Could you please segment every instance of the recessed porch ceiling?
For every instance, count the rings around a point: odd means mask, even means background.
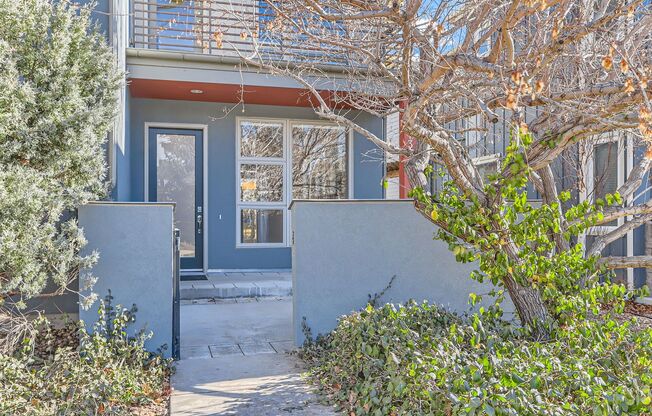
[[[129,87],[131,96],[137,98],[146,98],[197,101],[228,103],[237,103],[242,100],[246,104],[254,104],[301,107],[311,107],[317,104],[315,100],[306,89],[295,88],[229,84],[148,79],[130,78]],[[320,94],[328,101],[332,92],[325,91]]]

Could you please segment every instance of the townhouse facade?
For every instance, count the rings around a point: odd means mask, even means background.
[[[319,52],[301,49],[300,45],[282,48],[264,38],[273,16],[262,0],[99,0],[93,15],[106,34],[126,75],[119,112],[108,149],[113,198],[118,201],[176,202],[175,221],[181,233],[181,267],[186,276],[199,276],[216,271],[276,269],[291,269],[291,202],[296,199],[377,199],[406,197],[406,178],[388,173],[387,167],[397,165],[397,159],[370,156],[380,154],[373,144],[356,133],[317,118],[304,88],[295,81],[241,65],[240,55],[253,49],[253,35],[269,57],[288,62],[298,56],[304,60]],[[588,151],[579,150],[572,160],[556,164],[561,188],[573,187],[575,201],[615,192],[643,152],[624,131],[601,136]],[[497,168],[510,134],[503,121],[486,127],[487,134],[471,133],[462,138],[480,168],[489,172]],[[629,256],[652,253],[652,228],[645,224],[606,248],[605,255]],[[398,114],[382,119],[363,112],[349,111],[346,115],[384,140],[399,143]],[[619,271],[619,277],[631,287],[639,287],[648,280],[645,268]],[[333,79],[348,63],[337,55],[325,70]],[[650,200],[647,177],[634,198]],[[591,230],[587,239],[609,230]],[[479,119],[464,121],[474,125],[485,122]],[[586,186],[577,188],[578,174]],[[532,200],[538,198],[535,189],[530,190]],[[388,186],[382,186],[385,177],[390,176]]]

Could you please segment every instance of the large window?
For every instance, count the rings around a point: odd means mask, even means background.
[[[288,207],[292,199],[344,199],[349,197],[349,133],[345,128],[330,124],[304,121],[298,122],[283,120],[238,119],[237,178],[237,247],[279,247],[288,245]]]

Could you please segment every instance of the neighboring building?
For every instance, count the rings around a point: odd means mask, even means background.
[[[616,192],[626,180],[629,173],[644,155],[645,148],[637,147],[631,134],[626,131],[620,131],[601,134],[593,140],[587,140],[567,151],[551,165],[557,182],[558,190],[569,190],[572,195],[572,202],[577,203],[581,201],[602,198],[607,194]],[[508,121],[511,117],[510,110],[498,109],[497,113],[499,121],[491,124],[479,116],[460,121],[454,130],[465,130],[479,126],[484,128],[487,132],[470,131],[458,138],[464,142],[482,175],[498,170],[501,157],[506,154],[506,147],[509,143],[509,126]],[[625,236],[607,246],[603,252],[604,256],[639,256],[652,254],[652,240],[646,237],[646,233],[652,233],[652,226],[648,223],[628,232]],[[652,269],[630,269],[616,270],[617,279],[631,288],[638,288],[646,284],[652,288]],[[623,217],[613,223],[590,228],[583,242],[585,247],[590,246],[596,236],[607,233],[623,223]],[[640,187],[635,193],[632,202],[639,204],[652,198],[652,179],[648,173],[644,178]],[[541,201],[541,197],[532,184],[528,184],[528,198],[533,202]],[[442,178],[433,177],[431,185],[434,191],[439,190],[446,177]],[[531,120],[536,114],[536,109],[530,109],[526,115],[526,120]]]

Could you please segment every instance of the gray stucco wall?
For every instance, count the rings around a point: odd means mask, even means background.
[[[292,207],[292,222],[294,241],[292,252],[293,284],[293,324],[296,345],[303,343],[302,322],[304,316],[313,334],[327,333],[335,327],[338,317],[364,307],[369,296],[382,291],[395,274],[395,282],[380,301],[384,303],[401,303],[411,299],[419,301],[426,300],[460,312],[469,311],[468,296],[471,292],[480,294],[489,292],[489,286],[477,283],[468,277],[474,266],[457,263],[444,242],[433,240],[435,227],[415,211],[411,201],[361,201],[327,202],[295,201]]]
[[[141,99],[131,97],[130,102],[130,126],[129,151],[131,164],[130,175],[131,201],[142,201],[144,185],[144,122],[204,124],[208,126],[208,141],[207,168],[208,206],[205,210],[208,221],[208,246],[206,250],[209,269],[286,269],[291,267],[291,248],[236,248],[236,168],[236,116],[300,119],[312,120],[316,118],[311,108],[252,105],[245,105],[243,113],[241,106],[225,115],[225,110],[232,109],[232,104],[167,100]],[[354,141],[354,166],[353,181],[355,199],[383,199],[382,178],[384,174],[382,156],[368,140],[356,134]],[[382,138],[384,120],[362,113],[350,113],[359,123]]]
[[[172,345],[173,280],[173,222],[174,206],[170,204],[143,204],[93,203],[79,208],[79,224],[83,229],[88,242],[82,253],[87,254],[97,250],[99,254],[99,261],[90,272],[99,279],[93,290],[102,299],[111,290],[114,305],[121,304],[128,309],[135,303],[138,309],[135,322],[130,330],[132,334],[141,329],[153,332],[153,338],[148,341],[147,347],[151,352],[165,344],[168,348],[165,353],[170,356]],[[79,309],[79,315],[90,331],[97,318],[98,301],[88,310]]]

